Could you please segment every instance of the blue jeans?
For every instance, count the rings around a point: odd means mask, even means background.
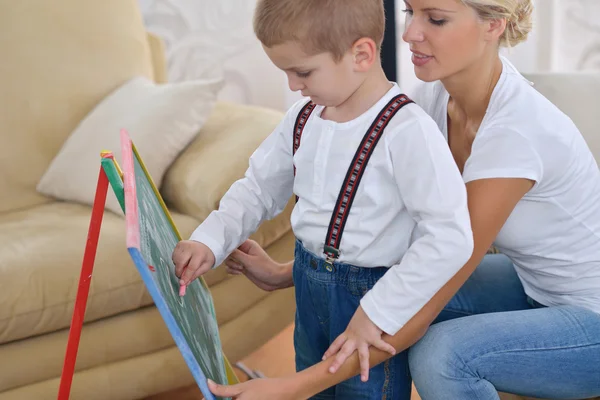
[[[346,328],[359,305],[360,300],[386,272],[388,268],[363,268],[336,262],[332,271],[326,270],[324,260],[306,250],[301,243],[297,241],[293,274],[297,307],[295,323],[294,342],[296,353],[296,367],[298,371],[305,369],[321,361],[323,355],[330,345]],[[411,382],[408,366],[408,354],[406,351],[370,369],[368,382],[361,382],[359,375],[343,382],[316,395],[312,399],[365,400],[410,400]]]
[[[486,256],[474,273],[442,312],[423,338],[409,350],[410,369],[416,387],[423,400],[471,400],[498,400],[498,391],[540,398],[565,399],[581,399],[600,395],[600,314],[575,306],[546,307],[527,297],[511,262],[507,257],[498,254]]]

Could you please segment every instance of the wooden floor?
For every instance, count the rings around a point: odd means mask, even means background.
[[[259,371],[268,377],[276,377],[290,374],[295,371],[295,367],[293,341],[293,325],[291,325],[262,347],[242,361],[249,369]],[[154,396],[149,397],[143,400],[202,400],[203,398],[198,387],[195,385],[189,387]],[[420,397],[413,391],[412,400],[420,400]],[[242,378],[246,375],[240,371],[237,375]]]

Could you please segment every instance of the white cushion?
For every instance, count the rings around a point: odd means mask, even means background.
[[[160,187],[165,172],[180,153],[192,140],[197,134],[212,110],[218,93],[223,84],[222,80],[194,81],[158,85],[143,77],[136,77],[127,82],[104,99],[86,117],[69,137],[42,177],[37,186],[37,190],[41,193],[61,200],[70,201],[91,205],[94,199],[100,165],[100,152],[104,150],[112,151],[117,161],[121,161],[120,144],[120,129],[127,129],[145,164],[156,185]],[[113,193],[108,193],[106,209],[119,214],[123,213]]]
[[[523,74],[526,78],[533,82],[536,89],[568,116],[569,116],[581,132],[598,162],[600,162],[600,95],[600,72],[548,72],[540,73]]]

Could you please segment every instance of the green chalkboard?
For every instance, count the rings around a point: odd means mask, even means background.
[[[139,233],[139,247],[128,245],[130,254],[145,284],[204,396],[208,399],[214,398],[207,389],[206,378],[225,384],[238,382],[222,350],[212,297],[203,279],[198,279],[188,286],[185,296],[180,297],[178,280],[174,273],[174,265],[171,259],[172,251],[180,240],[180,236],[158,192],[145,168],[141,159],[133,146],[133,174],[135,178],[135,187],[128,192],[129,185],[125,184],[125,189],[115,164],[112,159],[103,159],[102,164],[113,189],[123,208],[126,203],[123,199],[130,195],[135,195],[137,202],[137,225],[127,220],[128,229],[136,229]],[[126,176],[128,172],[124,162],[123,168]]]

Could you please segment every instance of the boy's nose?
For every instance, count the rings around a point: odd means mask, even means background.
[[[418,23],[414,19],[406,20],[405,28],[401,38],[408,43],[416,42],[420,42],[424,41],[424,35],[422,30]]]
[[[299,78],[292,76],[288,76],[288,82],[290,90],[294,92],[304,89],[304,83],[303,85]]]

